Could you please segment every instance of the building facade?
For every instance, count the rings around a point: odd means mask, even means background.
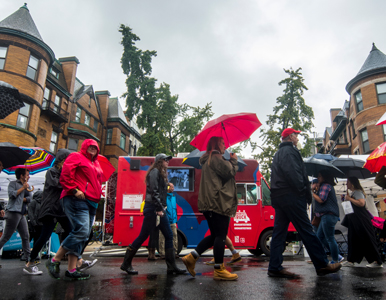
[[[386,126],[376,126],[377,121],[386,111],[386,55],[383,53],[373,44],[371,51],[357,75],[346,85],[346,90],[350,96],[349,101],[345,101],[342,108],[330,109],[331,127],[326,128],[323,139],[323,145],[319,152],[330,153],[337,156],[344,154],[357,154],[359,155],[371,153],[377,146],[386,141]]]
[[[101,150],[101,154],[106,156],[117,169],[118,156],[136,155],[136,151],[140,145],[141,134],[134,122],[127,119],[117,98],[110,98],[109,91],[94,91],[93,86],[84,84],[76,77],[79,61],[75,56],[56,59],[53,50],[43,41],[26,5],[0,22],[0,80],[8,83],[18,89],[25,106],[0,121],[0,142],[11,142],[18,146],[33,147],[41,147],[55,154],[60,147],[78,151],[83,140],[90,138],[97,141]]]

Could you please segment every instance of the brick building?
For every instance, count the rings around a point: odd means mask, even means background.
[[[319,152],[330,153],[337,156],[344,154],[370,154],[377,146],[386,141],[386,125],[380,126],[375,125],[380,117],[386,112],[386,55],[383,53],[373,44],[372,48],[367,58],[358,73],[346,86],[346,90],[350,96],[349,101],[345,101],[342,108],[330,108],[331,127],[326,127],[323,138],[323,145]]]
[[[94,91],[93,86],[82,83],[80,79],[76,77],[79,60],[75,57],[55,58],[54,52],[43,40],[32,18],[26,4],[14,13],[0,22],[0,80],[9,83],[19,90],[21,96],[25,106],[0,121],[0,142],[11,142],[19,146],[34,147],[41,147],[55,154],[60,147],[78,151],[83,140],[89,138],[97,141],[102,152],[117,169],[118,156],[136,155],[136,151],[140,145],[141,135],[135,123],[127,120],[117,98],[111,98],[108,91]]]

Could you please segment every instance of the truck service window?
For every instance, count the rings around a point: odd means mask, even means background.
[[[260,194],[259,190],[256,185],[257,184],[249,184],[237,183],[237,191],[238,205],[243,205],[247,204],[252,205],[257,204],[258,200],[260,199]]]
[[[194,168],[177,168],[169,167],[168,170],[168,178],[169,182],[173,183],[176,192],[181,191],[194,191]]]
[[[262,197],[263,201],[263,205],[267,205],[270,206],[271,204],[271,198],[270,193],[271,195],[270,189],[265,181],[265,180],[262,179],[261,182],[262,192],[263,196]]]

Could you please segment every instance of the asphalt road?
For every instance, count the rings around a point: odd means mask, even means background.
[[[302,255],[286,255],[283,265],[292,271],[301,275],[300,279],[292,280],[267,277],[268,258],[263,256],[259,257],[253,257],[246,251],[242,251],[243,260],[228,270],[237,273],[239,277],[238,281],[231,282],[217,281],[213,280],[213,267],[208,266],[203,263],[211,259],[211,252],[201,257],[196,266],[197,273],[196,278],[186,275],[166,275],[166,263],[162,259],[154,262],[146,260],[147,250],[140,250],[138,255],[133,261],[133,266],[139,271],[139,275],[130,276],[118,269],[123,259],[124,249],[111,249],[107,248],[97,254],[98,261],[96,265],[87,272],[92,275],[89,280],[73,282],[52,279],[48,274],[44,264],[46,260],[42,260],[40,268],[44,273],[39,276],[30,276],[22,271],[24,263],[17,259],[2,259],[0,273],[0,299],[103,299],[200,299],[204,300],[219,299],[329,299],[386,299],[386,288],[385,281],[386,269],[367,269],[364,261],[360,266],[353,268],[342,268],[337,274],[330,274],[322,277],[317,276],[312,264],[308,264]],[[64,275],[67,264],[63,261],[60,274]],[[227,249],[225,261],[231,260]],[[182,269],[183,263],[177,259],[177,263]],[[87,252],[84,258],[88,259],[91,252]]]

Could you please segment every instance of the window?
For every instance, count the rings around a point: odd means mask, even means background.
[[[5,61],[7,53],[7,49],[9,48],[5,47],[0,47],[0,69],[4,69]]]
[[[384,142],[385,140],[386,142],[386,124],[381,125],[383,126]]]
[[[270,206],[271,204],[271,193],[269,188],[267,184],[263,178],[261,179],[262,195],[262,202],[264,206],[266,205]]]
[[[345,129],[343,133],[342,133],[338,139],[338,144],[346,144],[347,142],[347,138],[346,131]]]
[[[351,123],[352,135],[353,140],[356,136],[354,124],[354,123],[351,119]]]
[[[91,120],[90,116],[90,114],[89,116],[86,112],[85,115],[85,117],[84,124],[88,126],[90,125],[90,118]]]
[[[58,79],[59,75],[59,73],[53,69],[51,69],[50,72],[54,77]]]
[[[363,103],[362,98],[361,91],[357,92],[354,96],[356,101],[357,112],[359,112],[363,110]]]
[[[106,144],[111,144],[112,142],[112,137],[113,129],[107,129],[106,140]]]
[[[258,200],[260,199],[260,195],[259,191],[261,191],[257,188],[256,184],[248,184],[238,183],[237,186],[237,193],[238,203],[239,205],[252,204],[257,204]]]
[[[370,150],[368,136],[367,129],[365,129],[361,131],[362,142],[363,152],[364,154],[369,152]]]
[[[29,115],[30,109],[30,105],[26,103],[24,103],[25,106],[21,108],[20,107],[19,114],[17,120],[17,127],[24,128],[22,129],[27,129]]]
[[[98,129],[98,126],[99,122],[95,119],[94,118],[94,122],[93,129],[96,133]]]
[[[54,104],[55,102],[54,108],[54,112],[59,112],[60,108],[60,106],[61,98],[57,95],[55,95],[55,97]]]
[[[68,149],[71,150],[77,151],[78,149],[78,144],[79,140],[78,139],[74,139],[70,138],[69,141],[68,145]]]
[[[80,122],[81,118],[81,113],[82,111],[80,107],[77,107],[76,115],[75,116],[75,120],[76,122]]]
[[[50,101],[51,90],[50,89],[46,87],[44,91],[43,101],[43,105],[42,105],[44,109],[48,108],[48,101]]]
[[[125,149],[126,139],[126,135],[123,133],[121,133],[120,140],[120,147],[123,149]]]
[[[26,76],[32,79],[33,80],[35,80],[38,67],[39,63],[39,60],[35,57],[31,55],[30,56],[29,62],[28,66]]]
[[[55,153],[56,149],[57,142],[58,138],[58,133],[54,131],[53,131],[51,136],[50,149],[51,152]]]
[[[381,104],[385,104],[386,102],[386,83],[379,83],[381,84],[376,84],[377,93],[378,97],[378,103]]]

